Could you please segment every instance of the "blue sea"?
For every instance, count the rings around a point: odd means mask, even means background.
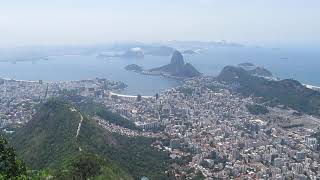
[[[61,56],[50,56],[48,60],[19,62],[14,63],[10,62],[0,62],[0,77],[24,80],[66,81],[75,80],[99,78],[107,78],[111,80],[122,81],[129,86],[122,93],[134,95],[138,94],[147,95],[152,95],[169,88],[175,87],[181,84],[179,81],[157,76],[149,76],[127,71],[123,68],[129,64],[137,64],[142,66],[147,69],[164,65],[170,63],[170,57],[163,57],[147,56],[143,59],[132,59],[112,58],[102,59],[96,58],[96,55],[65,55]],[[319,74],[320,62],[320,51],[304,49],[277,49],[238,47],[217,47],[200,51],[200,54],[186,55],[185,60],[191,63],[202,73],[206,75],[218,75],[222,68],[227,65],[235,65],[245,62],[250,62],[268,69],[273,72],[274,76],[281,78],[281,79],[288,78],[296,79],[305,84],[320,86],[320,78]]]
[[[213,75],[217,75],[225,65],[236,65],[240,63],[247,62],[251,62],[256,65],[265,67],[273,73],[275,77],[282,79],[295,79],[305,84],[309,84],[317,86],[320,86],[320,51],[315,50],[303,49],[275,49],[253,48],[216,48],[212,49],[206,53],[197,55],[197,57],[186,57],[188,61],[195,65],[198,68],[205,74]]]

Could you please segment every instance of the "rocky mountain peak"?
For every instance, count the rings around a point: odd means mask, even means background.
[[[171,61],[170,65],[171,63],[171,65],[180,66],[178,67],[184,66],[185,62],[184,63],[184,59],[182,55],[179,51],[175,51],[172,56]]]

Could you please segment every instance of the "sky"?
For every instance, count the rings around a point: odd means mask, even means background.
[[[125,41],[138,41],[151,42],[171,40],[184,40],[217,41],[222,40],[247,44],[265,45],[320,44],[320,0],[314,0],[30,0],[26,1],[16,0],[0,0],[0,47],[38,45],[60,45],[95,44]]]

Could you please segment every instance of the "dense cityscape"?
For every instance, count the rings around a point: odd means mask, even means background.
[[[103,1],[61,0],[47,1],[33,0],[25,1],[12,0],[1,2],[0,15],[0,180],[320,180],[320,20],[320,0],[301,1],[283,0],[238,1],[228,0],[163,0],[159,1],[141,0],[117,0]]]
[[[108,109],[135,123],[140,131],[129,129],[105,121],[97,116],[93,117],[102,127],[112,132],[130,137],[139,136],[160,138],[152,146],[161,151],[168,151],[173,162],[170,167],[177,179],[192,178],[197,172],[209,179],[227,179],[231,178],[252,179],[318,179],[320,170],[319,165],[318,138],[311,136],[318,131],[320,119],[309,115],[301,114],[294,110],[280,106],[268,107],[265,113],[250,111],[250,107],[260,106],[258,97],[245,97],[231,90],[235,87],[217,81],[211,77],[200,77],[187,80],[182,86],[170,89],[154,96],[128,96],[115,93],[126,86],[122,83],[99,79],[56,83],[19,81],[11,80],[2,80],[1,91],[1,127],[9,134],[12,127],[18,127],[28,122],[35,113],[37,105],[49,98],[57,96],[65,91],[72,91],[80,95],[102,104]],[[169,143],[161,142],[166,139]]]

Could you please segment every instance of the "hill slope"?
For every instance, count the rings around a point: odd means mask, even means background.
[[[238,65],[238,66],[247,71],[250,75],[264,77],[273,77],[273,74],[268,70],[263,67],[255,66],[254,64],[250,63],[241,63],[239,64]]]
[[[77,171],[77,169],[82,169],[89,166],[98,167],[99,171],[98,175],[95,170],[91,172],[96,178],[108,179],[108,175],[113,174],[112,177],[117,177],[114,179],[137,179],[146,176],[152,179],[160,179],[165,177],[164,171],[166,170],[168,158],[167,154],[153,150],[150,144],[155,140],[148,138],[130,138],[111,133],[100,127],[97,123],[75,109],[72,105],[56,100],[52,100],[42,105],[33,120],[13,134],[11,139],[12,145],[16,148],[18,156],[25,161],[27,166],[33,169],[48,169],[58,174],[66,175],[66,177],[59,177],[59,179],[67,179],[82,172],[82,170]],[[96,160],[102,163],[94,164]],[[84,159],[84,161],[79,160]]]
[[[298,111],[299,111],[314,115],[320,115],[320,93],[316,91],[307,88],[297,81],[295,80],[287,79],[279,81],[267,80],[264,78],[257,77],[249,74],[248,72],[243,69],[239,67],[227,66],[222,71],[217,78],[218,80],[238,85],[237,90],[238,91],[245,95],[254,95],[258,97],[261,97],[270,102],[282,104]]]
[[[54,167],[62,161],[62,158],[70,156],[77,152],[79,147],[77,146],[76,137],[77,128],[80,122],[80,116],[79,112],[73,110],[71,106],[58,101],[51,101],[44,104],[39,110],[35,117],[24,127],[18,130],[13,136],[13,146],[18,150],[18,154],[22,156],[24,160],[31,168]]]

